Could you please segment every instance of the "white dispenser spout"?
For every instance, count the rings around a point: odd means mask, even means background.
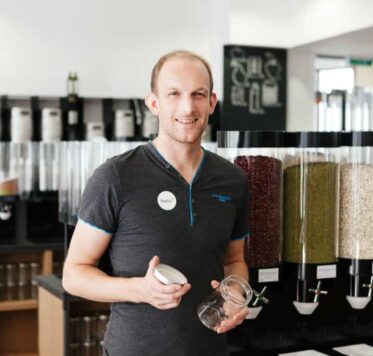
[[[311,315],[319,305],[319,302],[301,302],[293,301],[293,303],[295,307],[299,314],[306,315]]]
[[[361,310],[363,309],[367,306],[371,299],[371,297],[358,297],[346,296],[346,298],[352,308],[357,310]]]
[[[249,313],[246,318],[246,320],[249,320],[256,319],[260,312],[261,312],[262,308],[262,306],[258,307],[249,307]]]

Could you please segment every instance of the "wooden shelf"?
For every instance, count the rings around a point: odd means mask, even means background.
[[[37,309],[38,305],[38,303],[36,299],[29,299],[25,300],[7,301],[4,301],[0,302],[0,312],[13,311],[24,310],[28,310]]]
[[[25,353],[21,352],[23,353],[1,353],[0,355],[3,356],[38,356],[38,354],[36,353]]]

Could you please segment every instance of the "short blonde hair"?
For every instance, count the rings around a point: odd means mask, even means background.
[[[155,65],[152,70],[151,77],[151,90],[153,93],[156,92],[156,87],[158,78],[160,71],[165,63],[169,60],[175,58],[185,58],[199,61],[204,65],[207,70],[209,77],[210,81],[210,85],[209,89],[211,94],[213,90],[213,79],[210,65],[203,57],[190,51],[182,50],[177,50],[168,53],[164,55],[159,59]]]

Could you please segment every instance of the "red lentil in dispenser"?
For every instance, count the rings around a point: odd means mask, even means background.
[[[279,131],[231,131],[218,133],[218,153],[240,167],[246,175],[248,180],[249,208],[248,224],[250,235],[245,241],[244,255],[250,274],[250,284],[255,288],[253,300],[251,304],[249,318],[256,318],[264,303],[269,300],[263,295],[269,284],[280,282],[280,273],[282,242],[282,175],[283,169],[282,159],[284,154],[283,141],[283,133]]]

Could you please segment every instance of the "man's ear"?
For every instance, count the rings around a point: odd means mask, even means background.
[[[145,99],[145,103],[146,105],[153,115],[158,116],[159,114],[159,107],[158,100],[157,96],[153,93],[151,93],[147,95]]]
[[[217,102],[217,97],[215,93],[211,93],[210,98],[210,109],[209,113],[210,115],[214,112]]]

